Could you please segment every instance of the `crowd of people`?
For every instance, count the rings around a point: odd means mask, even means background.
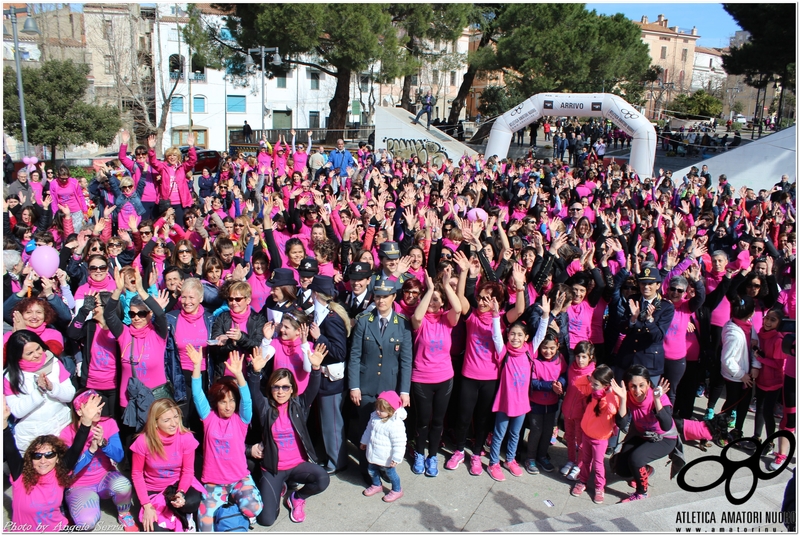
[[[294,523],[306,519],[306,501],[325,491],[331,478],[357,460],[366,496],[379,495],[391,503],[404,495],[397,466],[407,460],[412,474],[435,477],[466,463],[470,474],[499,480],[559,470],[576,497],[592,486],[593,502],[605,501],[606,463],[634,489],[625,502],[647,498],[653,461],[670,456],[679,470],[685,422],[726,416],[733,422],[728,439],[750,452],[778,428],[795,431],[796,355],[784,343],[786,325],[796,317],[795,186],[785,175],[770,189],[735,188],[724,174],[713,178],[706,165],[680,178],[662,169],[644,178],[625,165],[605,164],[595,151],[581,160],[466,156],[434,166],[415,157],[401,161],[364,143],[351,152],[340,139],[332,152],[296,140],[262,141],[256,155],[227,155],[217,168],[197,172],[193,135],[185,159],[175,146],[158,159],[154,135],[128,155],[129,133],[122,131],[118,158],[86,184],[70,176],[69,167],[20,169],[4,195],[4,452],[13,487],[12,528],[21,531],[70,524],[93,530],[101,516],[101,500],[112,500],[125,531],[209,531],[276,522],[283,501]],[[52,277],[40,277],[29,260],[41,246],[59,250],[60,266]],[[785,465],[789,444],[780,439],[766,463],[771,471]],[[561,439],[569,462],[555,467],[548,450]],[[748,411],[755,412],[754,434],[743,435]]]

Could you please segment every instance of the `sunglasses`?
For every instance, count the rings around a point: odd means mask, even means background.
[[[115,248],[119,247],[123,247],[123,245],[124,244],[115,242],[113,243],[109,243],[108,246],[109,248],[113,247]]]
[[[453,255],[451,254],[442,254],[441,257],[443,259],[452,259],[453,257]]]
[[[188,249],[180,249],[179,251],[178,249],[178,254],[190,253],[192,252]]]
[[[271,386],[271,390],[274,392],[278,392],[280,391],[284,392],[288,392],[292,389],[291,385],[278,385],[276,384]]]
[[[167,245],[163,242],[156,242],[155,247],[162,247],[162,248],[166,246]]]
[[[145,319],[151,313],[148,311],[138,311],[128,310],[128,315],[130,319],[136,318]]]
[[[759,284],[750,284],[752,283],[748,284],[748,287],[752,288],[756,288],[757,289],[761,288],[761,285]]]
[[[684,293],[685,291],[685,289],[673,287],[670,287],[669,290],[670,292],[674,292],[680,294]]]
[[[187,214],[185,217],[185,219],[195,219],[197,216],[194,214]]]
[[[366,206],[374,208],[377,205],[373,204],[371,204],[371,203]]]
[[[419,295],[420,293],[420,291],[416,290],[404,290],[404,293],[408,295]]]
[[[129,191],[133,190],[133,186],[122,186],[121,189],[123,191]]]
[[[145,235],[151,235],[153,234],[152,230],[140,230],[140,234]]]
[[[582,208],[571,208],[570,207],[569,212],[578,212],[582,210]]]
[[[246,297],[240,296],[229,296],[227,300],[230,302],[235,302],[237,303],[242,301],[246,299]]]
[[[94,266],[89,266],[88,269],[90,272],[101,271],[106,271],[108,267],[107,265],[92,265]]]
[[[234,224],[234,228],[242,228],[245,226],[242,224]]]
[[[49,175],[53,175],[54,173],[51,171],[49,171],[45,174]]]
[[[58,454],[54,451],[50,451],[48,452],[37,452],[32,454],[31,456],[33,460],[40,460],[44,458],[49,460],[55,458]]]

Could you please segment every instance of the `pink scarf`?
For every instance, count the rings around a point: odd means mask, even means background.
[[[54,355],[50,351],[46,351],[38,362],[28,361],[22,358],[19,362],[20,370],[27,372],[35,372],[41,369],[50,359],[54,358]]]
[[[251,313],[251,309],[252,308],[248,307],[245,313],[236,313],[231,310],[230,309],[230,313],[234,326],[240,326],[241,329],[246,331],[246,325]]]
[[[46,323],[43,322],[39,327],[33,328],[26,326],[25,329],[35,333],[36,334],[41,338],[44,332],[47,327]]]
[[[746,337],[747,343],[751,340],[752,325],[750,321],[732,318],[732,322],[743,330]]]
[[[116,285],[111,277],[107,272],[106,278],[101,281],[95,281],[90,275],[87,279],[87,283],[90,289],[94,291],[105,291],[109,289],[109,278],[115,289]]]
[[[194,314],[187,314],[181,307],[180,315],[181,318],[192,326],[199,321],[203,321],[204,312],[204,308],[200,304]]]
[[[136,339],[143,339],[148,333],[152,328],[151,324],[148,324],[141,328],[136,328],[132,326],[132,325],[128,327],[130,335]]]

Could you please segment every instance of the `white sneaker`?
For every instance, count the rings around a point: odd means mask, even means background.
[[[561,475],[566,476],[568,475],[570,471],[575,465],[573,462],[569,461],[562,467],[560,471]]]
[[[567,477],[568,480],[573,481],[577,480],[578,477],[580,473],[580,471],[579,467],[575,465],[576,466],[573,466]]]
[[[187,514],[187,532],[195,532],[197,531],[196,526],[194,519],[194,515],[193,514],[189,514],[188,516]]]
[[[783,466],[787,459],[787,456],[778,453],[772,461],[768,466],[769,470],[774,471],[778,469]]]

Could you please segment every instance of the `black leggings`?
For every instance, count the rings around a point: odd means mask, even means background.
[[[722,407],[722,412],[736,410],[735,430],[741,431],[745,422],[752,393],[752,388],[747,387],[741,382],[730,381],[725,379],[726,389],[726,400]]]
[[[796,427],[796,377],[791,377],[786,374],[784,378],[784,385],[782,390],[783,394],[783,417],[780,425],[780,429],[787,429],[793,432]]]
[[[754,436],[760,438],[764,425],[765,425],[767,437],[772,435],[776,429],[776,423],[774,415],[774,408],[779,396],[780,390],[766,391],[756,387],[756,391],[755,395],[756,399],[755,431]]]
[[[444,417],[451,397],[454,382],[452,378],[446,381],[433,384],[412,382],[412,406],[415,407],[417,428],[416,451],[423,455],[427,447],[429,456],[433,457],[437,454],[443,430]]]
[[[674,405],[677,393],[678,386],[686,371],[686,358],[685,357],[675,360],[664,359],[664,371],[662,376],[670,383],[668,394],[670,402]]]
[[[302,489],[295,492],[296,496],[303,500],[323,492],[329,486],[330,478],[326,471],[322,466],[309,462],[304,462],[291,469],[279,471],[275,474],[265,470],[261,469],[261,477],[258,485],[263,504],[263,509],[257,517],[257,524],[264,526],[272,526],[279,515],[282,488],[284,483],[292,482],[302,484]]]
[[[529,413],[528,420],[530,429],[527,446],[528,459],[532,459],[539,460],[547,457],[547,454],[558,413],[558,404],[545,406],[545,410],[550,411],[543,413]]]
[[[459,405],[460,412],[455,434],[455,451],[461,451],[465,448],[467,428],[474,415],[475,440],[473,454],[479,455],[483,447],[489,431],[493,428],[492,407],[497,392],[498,380],[479,380],[463,377],[461,381]]]
[[[693,415],[697,389],[703,381],[702,372],[699,361],[687,361],[683,377],[676,389],[676,398],[674,404],[674,416],[684,419],[691,419]]]
[[[184,494],[184,506],[180,508],[173,507],[170,502],[166,500],[167,507],[174,512],[181,521],[183,523],[188,516],[197,512],[200,506],[203,497],[201,492],[191,486]],[[152,530],[161,532],[168,531],[172,531],[162,528],[155,523]],[[149,495],[153,495],[158,494],[158,492],[150,492]],[[183,527],[185,532],[187,527],[184,523]]]
[[[616,472],[620,477],[628,479],[633,478],[636,484],[636,493],[643,494],[648,493],[648,473],[646,467],[651,462],[669,455],[674,449],[677,443],[675,439],[664,439],[654,442],[649,441],[641,437],[631,437],[623,443],[621,451],[617,454],[616,465]]]

